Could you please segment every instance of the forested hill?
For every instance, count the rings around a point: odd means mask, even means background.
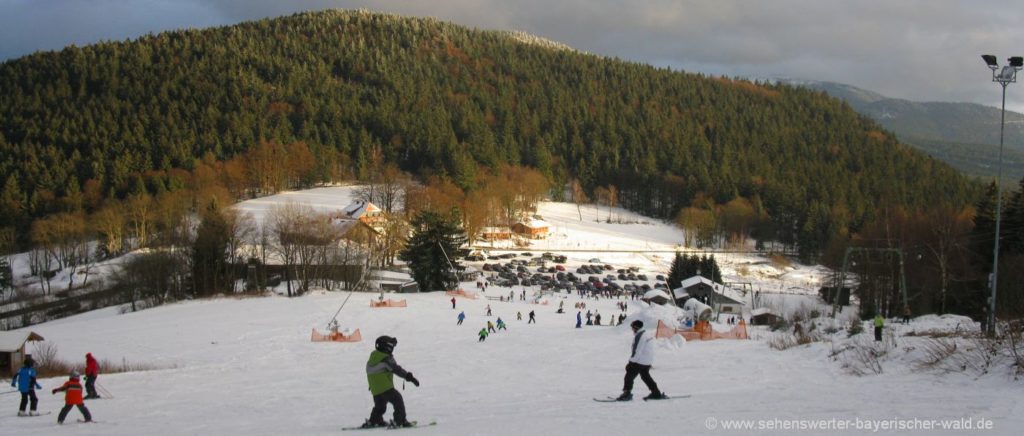
[[[177,188],[176,180],[146,176],[177,168],[191,169],[203,155],[223,161],[264,141],[307,144],[320,171],[312,182],[337,177],[339,167],[363,176],[372,149],[381,148],[385,159],[414,174],[446,174],[464,188],[472,190],[477,172],[506,162],[536,167],[558,184],[576,177],[587,190],[614,184],[621,205],[658,217],[673,217],[683,206],[725,203],[741,196],[763,208],[777,225],[772,237],[792,242],[800,231],[812,239],[860,225],[884,204],[913,208],[946,200],[961,205],[977,190],[948,166],[905,147],[878,126],[822,92],[780,85],[767,85],[687,74],[523,41],[506,33],[470,29],[439,21],[359,12],[323,11],[211,29],[167,32],[127,42],[111,42],[36,54],[0,63],[0,184],[0,226],[24,227],[30,218],[72,207],[95,207],[90,201],[60,201],[64,197],[80,198],[83,189],[119,198],[145,188],[150,192]]]

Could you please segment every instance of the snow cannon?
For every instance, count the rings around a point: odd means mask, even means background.
[[[709,321],[713,314],[711,307],[701,302],[694,298],[687,299],[683,305],[683,309],[690,313],[694,319],[701,321]]]

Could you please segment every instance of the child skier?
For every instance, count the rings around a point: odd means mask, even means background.
[[[496,322],[497,328],[497,330],[507,330],[506,325],[503,320],[499,317]]]
[[[632,399],[631,392],[635,378],[639,375],[651,392],[645,399],[666,399],[665,394],[660,391],[656,383],[649,373],[653,361],[654,349],[654,338],[643,330],[644,322],[635,319],[630,325],[634,334],[631,356],[627,365],[624,381],[623,393],[616,399],[620,401],[628,401]]]
[[[394,348],[397,344],[397,339],[389,336],[380,336],[375,343],[375,349],[370,355],[366,367],[369,389],[373,396],[374,404],[370,418],[363,424],[361,428],[371,428],[389,426],[383,419],[388,403],[391,403],[394,409],[393,418],[390,427],[410,427],[414,425],[407,420],[403,397],[394,387],[393,375],[398,375],[418,387],[420,383],[412,374],[399,366],[392,355]]]
[[[58,416],[58,424],[63,424],[65,418],[73,406],[77,406],[84,418],[84,422],[92,422],[91,414],[84,404],[82,392],[83,388],[79,381],[79,374],[77,370],[73,370],[70,375],[68,381],[60,387],[52,390],[52,394],[63,391],[65,394],[65,405],[61,410]]]
[[[479,336],[478,342],[482,342],[485,341],[488,335],[488,332],[486,327],[485,327],[480,330],[478,334]]]
[[[458,320],[457,325],[462,325],[463,322],[465,318],[465,314],[464,311],[461,311],[458,316]]]
[[[496,332],[494,324],[489,320],[487,322],[487,329],[489,333],[491,333]]]
[[[21,399],[19,409],[18,416],[38,416],[37,408],[38,400],[34,389],[43,389],[38,383],[36,379],[37,373],[34,367],[34,362],[29,355],[25,360],[22,367],[12,381],[11,386],[13,387],[17,384],[18,389],[21,394]],[[30,408],[26,414],[26,407],[30,401]]]

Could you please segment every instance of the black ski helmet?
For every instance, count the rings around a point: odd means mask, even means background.
[[[397,340],[396,338],[384,335],[377,338],[375,344],[376,351],[377,350],[387,354],[391,354],[394,348],[397,344]]]
[[[642,321],[638,320],[634,320],[630,325],[632,329],[638,329],[642,328],[644,324]]]

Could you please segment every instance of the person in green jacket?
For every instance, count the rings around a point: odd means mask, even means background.
[[[366,366],[367,376],[370,391],[373,396],[374,404],[370,417],[361,427],[369,428],[389,426],[394,427],[410,427],[414,425],[407,421],[403,397],[394,387],[393,376],[397,375],[418,387],[420,383],[412,374],[399,366],[392,355],[394,348],[397,344],[397,339],[389,336],[380,336],[375,343],[375,350],[371,353]],[[394,407],[393,421],[390,425],[384,421],[383,416],[386,411],[388,402]]]
[[[479,336],[478,342],[486,341],[484,340],[488,337],[488,332],[486,327],[485,327],[480,330],[478,334]]]
[[[884,325],[884,319],[879,312],[874,319],[874,329],[875,341],[882,341],[882,332]]]

